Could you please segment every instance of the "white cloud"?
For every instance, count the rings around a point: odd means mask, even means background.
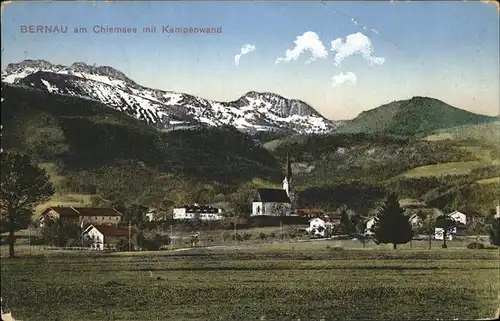
[[[360,32],[348,35],[344,41],[342,38],[338,38],[331,42],[331,51],[336,52],[334,57],[336,66],[339,66],[344,59],[357,53],[362,55],[364,59],[370,62],[370,64],[375,64],[379,65],[385,63],[385,58],[372,56],[373,50],[373,46],[371,40],[366,36]]]
[[[355,74],[351,72],[346,72],[348,73],[341,73],[337,75],[332,77],[332,83],[333,87],[339,86],[340,85],[344,83],[349,81],[350,82],[353,84],[356,84],[357,82],[357,78]]]
[[[248,44],[246,44],[241,48],[240,53],[240,54],[235,55],[234,59],[236,65],[239,65],[239,61],[242,56],[247,54],[251,52],[252,51],[256,50],[256,48],[254,45]]]
[[[307,31],[302,35],[297,37],[294,42],[295,46],[293,49],[287,49],[285,53],[285,57],[278,57],[275,62],[276,65],[280,62],[288,62],[292,60],[297,60],[301,54],[307,51],[310,52],[311,56],[306,62],[307,64],[319,58],[323,58],[327,57],[328,53],[326,48],[323,44],[319,37],[316,33],[311,31]]]

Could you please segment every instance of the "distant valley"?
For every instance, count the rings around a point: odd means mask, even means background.
[[[140,86],[115,69],[77,64],[67,67],[55,65],[41,61],[27,61],[11,65],[2,72],[2,149],[27,153],[50,174],[57,192],[50,204],[109,206],[120,203],[140,203],[154,208],[194,202],[216,204],[232,209],[245,209],[256,187],[280,187],[286,154],[290,153],[301,206],[316,206],[331,210],[341,206],[344,201],[331,195],[362,195],[368,203],[357,201],[346,205],[365,214],[386,191],[397,191],[403,199],[417,200],[433,206],[453,206],[487,213],[496,203],[500,162],[498,141],[500,124],[498,118],[475,114],[459,109],[433,98],[419,97],[394,102],[362,113],[353,120],[336,122],[325,119],[310,106],[298,100],[289,100],[274,94],[250,92],[235,102],[219,103],[185,94],[150,89]]]

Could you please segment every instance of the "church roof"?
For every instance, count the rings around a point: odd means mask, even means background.
[[[281,189],[257,188],[257,192],[259,201],[264,202],[289,203],[291,203],[289,198],[285,190]]]

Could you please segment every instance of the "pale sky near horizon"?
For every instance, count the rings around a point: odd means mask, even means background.
[[[419,96],[429,96],[472,112],[494,115],[500,114],[499,45],[499,16],[496,6],[475,1],[417,2],[398,1],[352,2],[330,1],[325,4],[319,1],[297,2],[272,1],[246,2],[230,1],[110,2],[14,2],[2,7],[2,70],[7,64],[29,59],[43,59],[55,64],[69,65],[77,61],[116,68],[141,85],[159,89],[183,92],[219,101],[232,101],[249,91],[273,92],[289,98],[302,99],[329,119],[347,119],[356,117],[359,113],[389,102]],[[221,34],[162,34],[162,25],[177,27],[222,27]],[[55,25],[68,27],[68,34],[21,33],[21,25]],[[96,25],[115,27],[136,27],[137,34],[113,34],[93,33],[92,28]],[[73,27],[88,27],[88,34],[73,34]],[[141,28],[156,25],[156,34],[144,34]]]

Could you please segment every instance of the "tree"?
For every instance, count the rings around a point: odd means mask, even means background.
[[[148,211],[148,207],[143,205],[137,204],[131,204],[131,205],[123,209],[123,214],[122,221],[125,223],[130,224],[136,227],[140,230],[144,229],[146,222],[145,218]],[[119,210],[118,207],[114,207]]]
[[[489,232],[488,226],[487,226],[481,222],[477,221],[468,221],[466,225],[466,231],[467,235],[481,235]]]
[[[382,243],[386,244],[390,243],[393,244],[393,249],[397,249],[397,244],[404,244],[409,242],[413,237],[413,232],[412,227],[404,211],[400,206],[397,194],[391,193],[387,198],[384,204],[380,208],[378,214],[376,215],[374,224],[371,229],[374,233],[375,241],[378,244]]]
[[[46,220],[44,226],[41,230],[42,239],[44,243],[48,245],[61,247],[79,245],[83,246],[82,234],[82,230],[78,225],[66,222],[57,218],[56,220]]]
[[[121,252],[125,252],[129,250],[129,239],[127,238],[122,237],[118,239],[116,244],[115,247],[117,251]]]
[[[418,224],[416,229],[417,233],[426,235],[428,238],[428,248],[430,251],[432,244],[432,237],[435,233],[436,219],[435,215],[428,213],[426,213],[420,210],[421,211],[418,211],[417,215],[419,219]]]
[[[0,223],[2,227],[6,226],[9,233],[9,257],[14,257],[15,231],[27,226],[31,221],[32,211],[34,207],[44,202],[49,200],[54,193],[54,189],[45,170],[33,165],[29,157],[25,155],[16,153],[0,153],[1,164],[0,195]]]
[[[198,246],[197,245],[199,241],[199,235],[200,234],[196,233],[192,235],[190,235],[190,243],[192,247]]]
[[[500,246],[500,218],[495,218],[489,228],[490,242],[492,244],[498,246]]]
[[[234,215],[232,216],[238,216],[243,218],[247,218],[250,216],[252,199],[254,197],[256,186],[251,182],[245,183],[239,186],[236,191],[229,196],[229,206],[228,211]]]
[[[443,231],[443,243],[442,248],[447,248],[447,246],[446,241],[449,234],[456,229],[457,225],[457,223],[453,218],[446,214],[444,214],[437,217],[435,222],[435,226],[442,229]]]
[[[339,226],[339,230],[340,234],[349,234],[351,229],[351,221],[346,209],[347,208],[342,208],[341,213],[341,217]]]
[[[341,217],[340,221],[339,230],[340,234],[347,234],[351,235],[356,233],[356,227],[360,219],[359,216],[355,214],[352,210],[350,210],[345,206],[343,206],[340,210],[340,215]]]
[[[363,248],[365,248],[368,240],[367,234],[366,236],[365,232],[365,226],[366,228],[365,218],[360,216],[356,216],[356,222],[355,226],[356,234],[357,239],[363,244]]]

